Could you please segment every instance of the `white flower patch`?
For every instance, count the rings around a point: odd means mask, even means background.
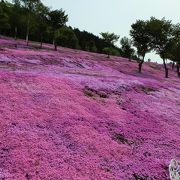
[[[12,61],[11,58],[8,57],[2,54],[0,54],[0,62],[7,62],[7,63]]]
[[[10,173],[6,170],[4,170],[0,168],[0,179],[11,178],[12,177]]]
[[[178,161],[174,159],[172,159],[170,163],[169,169],[170,177],[171,180],[180,180],[180,161]]]

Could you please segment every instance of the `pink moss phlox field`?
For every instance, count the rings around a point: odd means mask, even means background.
[[[39,49],[35,47],[27,48],[24,41],[18,40],[18,48],[13,47],[16,41],[9,39],[0,39],[0,152],[0,179],[24,180],[28,179],[37,180],[41,179],[46,180],[87,180],[91,179],[106,180],[134,180],[138,179],[145,180],[162,180],[169,179],[168,165],[171,159],[180,160],[180,82],[175,73],[170,69],[170,78],[165,80],[163,66],[153,63],[144,63],[142,75],[137,73],[137,63],[118,57],[107,59],[105,55],[85,52],[59,47],[57,52],[53,51],[53,46],[44,44],[45,49]]]

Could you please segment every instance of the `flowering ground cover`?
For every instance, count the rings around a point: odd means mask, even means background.
[[[18,48],[14,47],[14,41],[9,39],[0,39],[0,145],[0,179],[25,180],[95,180],[160,180],[169,179],[168,165],[171,159],[180,160],[180,81],[175,72],[170,71],[170,78],[165,80],[163,66],[152,63],[145,63],[142,74],[137,74],[137,63],[118,57],[112,57],[108,59],[103,55],[63,48],[59,48],[57,52],[50,49],[51,45],[45,45],[45,49],[28,48],[23,41],[18,41]]]

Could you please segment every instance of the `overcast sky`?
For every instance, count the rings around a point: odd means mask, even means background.
[[[74,27],[78,27],[82,30],[86,30],[98,35],[101,31],[111,31],[124,36],[129,34],[130,27],[132,23],[136,21],[136,19],[148,19],[152,16],[159,18],[165,17],[168,19],[173,20],[174,23],[180,22],[180,0],[41,0],[46,4],[54,9],[55,8],[62,8],[66,11],[69,16],[69,22],[68,24]]]

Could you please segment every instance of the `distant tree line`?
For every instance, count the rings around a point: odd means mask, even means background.
[[[71,48],[84,50],[86,51],[97,52],[102,53],[104,48],[108,45],[103,39],[90,33],[86,31],[81,31],[77,28],[67,27],[66,24],[68,21],[68,15],[62,9],[58,10],[52,10],[48,7],[43,4],[40,0],[13,0],[12,3],[2,0],[0,2],[0,34],[13,37],[16,39],[19,38],[26,39],[28,46],[29,40],[37,41],[41,42],[41,48],[44,42],[49,43],[53,43],[56,51],[58,45]],[[119,51],[119,47],[111,46],[118,51]]]
[[[66,24],[68,21],[68,15],[62,9],[52,10],[41,2],[41,0],[14,0],[10,3],[6,1],[2,0],[0,2],[0,34],[2,35],[14,37],[15,41],[17,38],[26,39],[27,45],[29,44],[29,40],[38,41],[40,42],[40,48],[42,48],[44,42],[49,43],[53,43],[55,51],[58,45],[75,49],[78,49],[86,51],[102,53],[106,53],[108,58],[112,55],[121,56],[129,59],[129,61],[133,60],[137,60],[138,64],[139,73],[141,73],[146,54],[153,51],[161,57],[163,61],[166,79],[169,75],[168,67],[166,63],[167,58],[173,62],[172,68],[177,67],[177,73],[180,78],[180,24],[173,25],[172,22],[165,19],[157,19],[153,17],[146,21],[138,20],[132,24],[130,32],[130,38],[124,37],[120,38],[120,48],[116,46],[116,44],[120,37],[114,33],[104,32],[100,33],[101,37],[95,35],[86,31],[81,31],[77,28],[67,27]]]

